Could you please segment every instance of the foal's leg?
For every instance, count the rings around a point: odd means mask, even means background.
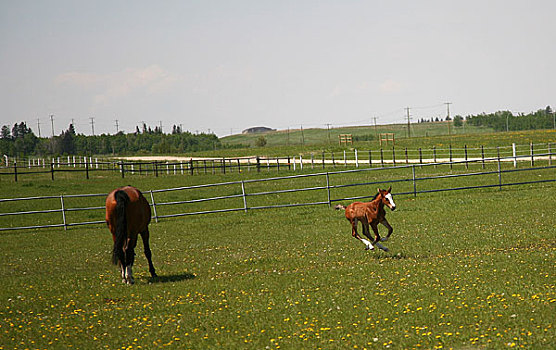
[[[392,227],[385,218],[380,222],[388,229],[388,233],[387,236],[382,238],[382,241],[387,241],[392,233],[393,232],[393,228]]]
[[[370,242],[373,240],[370,234],[369,224],[368,221],[364,220],[366,221],[362,221],[363,233],[369,240],[363,239],[361,240],[367,245],[366,250],[373,250],[374,248],[373,244]]]
[[[147,259],[149,266],[149,270],[151,274],[152,277],[157,277],[152,261],[152,255],[149,242],[149,231],[147,227],[146,231],[142,232],[141,235],[144,247],[144,253]]]
[[[354,218],[355,219],[351,220],[352,226],[352,236],[360,241],[365,244],[366,248],[364,249],[369,250],[375,249],[374,248],[371,243],[367,240],[363,238],[357,233],[357,229],[358,219]],[[368,236],[365,232],[366,229],[368,233],[368,223],[365,221],[361,220],[362,223],[363,233]]]
[[[384,251],[388,251],[389,250],[388,248],[381,245],[380,242],[381,240],[378,229],[378,223],[375,222],[371,222],[371,226],[375,234],[375,239],[373,243],[374,244],[378,247]]]

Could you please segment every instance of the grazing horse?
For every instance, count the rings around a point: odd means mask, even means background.
[[[128,284],[133,284],[132,266],[134,261],[135,255],[134,249],[136,246],[138,233],[141,235],[144,247],[144,252],[149,264],[149,270],[152,277],[156,277],[155,269],[152,263],[151,256],[152,256],[149,244],[149,234],[148,225],[151,219],[151,210],[149,204],[143,195],[137,188],[130,186],[125,186],[114,190],[106,197],[106,222],[113,237],[114,244],[113,248],[112,259],[113,263],[120,266],[122,281]]]
[[[385,251],[389,250],[378,242],[388,240],[393,231],[393,229],[386,219],[386,213],[384,209],[385,205],[393,211],[397,207],[392,199],[391,187],[386,190],[378,189],[378,192],[370,202],[354,202],[346,207],[342,205],[338,205],[334,208],[338,210],[344,209],[346,218],[349,220],[352,226],[352,236],[367,245],[365,249],[370,250],[374,249],[373,244]],[[357,231],[357,226],[359,221],[361,221],[364,235],[370,240],[372,240],[369,229],[369,224],[375,233],[375,238],[372,243],[359,235]],[[388,228],[388,232],[387,236],[381,239],[378,230],[379,222]]]

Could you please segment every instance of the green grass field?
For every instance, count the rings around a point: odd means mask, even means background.
[[[234,145],[240,144],[250,146],[237,149],[198,152],[200,154],[210,156],[222,156],[223,152],[229,156],[251,156],[255,155],[268,156],[291,156],[302,155],[307,159],[312,152],[318,156],[322,151],[331,152],[341,152],[354,149],[378,151],[381,147],[379,140],[375,136],[375,128],[370,127],[350,127],[327,130],[328,129],[308,129],[303,132],[305,142],[302,143],[301,130],[289,131],[289,137],[286,131],[277,131],[264,134],[242,134],[225,137],[221,139],[223,144]],[[402,151],[406,148],[411,151],[416,152],[420,147],[424,151],[430,153],[434,147],[438,149],[447,149],[450,145],[455,149],[462,149],[466,146],[473,148],[509,147],[514,143],[518,145],[556,143],[556,130],[541,130],[506,132],[494,132],[488,129],[476,127],[457,128],[451,134],[447,134],[447,126],[446,122],[415,124],[411,139],[407,137],[403,125],[388,125],[378,126],[376,133],[390,132],[395,134],[395,149],[399,154],[398,158],[403,157]],[[351,145],[338,145],[338,134],[351,134],[355,136],[374,136],[372,141],[356,141]],[[265,147],[255,147],[255,140],[262,135],[268,142]],[[392,142],[382,144],[384,150],[392,150]]]
[[[551,184],[462,191],[395,197],[398,210],[387,214],[395,233],[385,245],[391,252],[365,251],[363,245],[351,237],[349,224],[341,212],[322,206],[251,211],[170,219],[151,224],[151,245],[159,279],[150,278],[140,242],[134,269],[136,285],[121,285],[116,266],[110,265],[111,237],[105,225],[71,228],[1,232],[0,239],[2,265],[0,269],[0,349],[45,348],[49,349],[72,348],[142,349],[163,348],[197,349],[218,348],[288,349],[311,348],[380,349],[487,348],[514,348],[545,349],[554,345],[556,233],[556,185]],[[125,181],[146,190],[270,175],[252,173],[202,176],[183,176],[77,179],[69,176],[62,181],[43,179],[0,183],[4,197],[107,192]],[[289,194],[291,201],[305,202],[306,192]],[[527,173],[516,173],[516,180],[532,176]],[[336,195],[351,195],[347,188]],[[553,169],[543,176],[554,176]],[[405,190],[398,185],[393,192]],[[338,176],[336,184],[346,180]]]

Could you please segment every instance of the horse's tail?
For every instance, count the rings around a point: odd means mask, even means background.
[[[337,205],[333,208],[336,210],[345,210],[346,208],[344,205],[340,204]]]
[[[115,237],[112,258],[113,263],[117,265],[118,261],[122,261],[123,264],[125,264],[125,255],[123,249],[123,247],[127,238],[127,229],[126,208],[129,201],[129,197],[125,191],[121,190],[117,190],[114,194],[114,197],[116,201],[116,207],[115,211],[116,217],[116,222]]]

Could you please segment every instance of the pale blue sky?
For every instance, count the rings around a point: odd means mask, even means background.
[[[412,107],[412,118],[445,116],[445,102],[452,102],[451,113],[464,115],[501,110],[528,112],[550,105],[556,108],[556,1],[293,1],[152,1],[0,0],[0,125],[24,121],[37,133],[37,118],[43,136],[51,134],[50,114],[54,115],[55,135],[65,130],[73,118],[78,133],[91,134],[90,117],[94,118],[95,134],[116,132],[115,119],[123,131],[130,132],[143,121],[153,127],[161,122],[166,133],[175,124],[193,132],[209,130],[222,136],[254,126],[266,126],[278,129],[371,124],[375,116],[380,124],[404,121],[406,107]]]

